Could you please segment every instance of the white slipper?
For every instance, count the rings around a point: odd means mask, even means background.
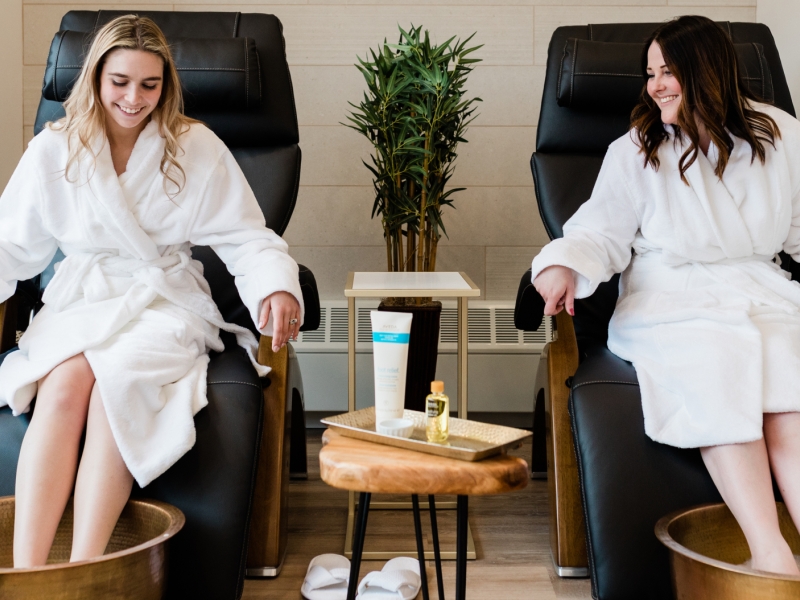
[[[367,574],[359,584],[357,598],[363,600],[413,600],[419,592],[421,584],[419,563],[417,559],[406,557],[398,557],[388,561],[380,572],[374,571]]]
[[[351,563],[346,557],[336,554],[325,554],[315,557],[310,561],[306,576],[301,587],[301,595],[308,600],[346,600]]]

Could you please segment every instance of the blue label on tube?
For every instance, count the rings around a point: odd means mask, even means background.
[[[373,332],[373,342],[392,343],[403,343],[408,344],[409,342],[410,334],[406,333],[375,332]]]

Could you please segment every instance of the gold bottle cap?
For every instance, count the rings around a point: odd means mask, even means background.
[[[442,381],[432,381],[431,384],[431,392],[434,393],[440,393],[444,392],[444,382]]]

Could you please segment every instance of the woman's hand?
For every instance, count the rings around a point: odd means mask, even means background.
[[[572,269],[556,265],[548,267],[540,272],[533,281],[534,287],[546,302],[544,314],[548,316],[555,316],[565,307],[569,315],[574,316],[574,277]]]
[[[258,328],[263,329],[267,324],[271,312],[273,317],[273,351],[277,352],[291,339],[297,340],[300,326],[300,309],[298,301],[292,294],[282,291],[278,291],[265,298],[261,304]]]

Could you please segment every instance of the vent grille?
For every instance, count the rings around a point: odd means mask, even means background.
[[[458,341],[458,312],[456,308],[447,308],[443,307],[440,319],[440,344],[445,344],[450,343],[455,345]]]
[[[356,309],[358,313],[357,334],[357,341],[361,343],[367,343],[372,342],[372,333],[370,312],[375,309],[367,307],[360,307]]]
[[[495,308],[495,341],[499,344],[518,344],[520,340],[520,332],[514,325],[514,309],[508,308]]]
[[[541,327],[536,332],[522,332],[523,343],[528,344],[539,344],[544,345],[549,341],[550,337],[549,328]]]
[[[308,331],[300,333],[298,341],[312,343],[324,343],[328,334],[328,310],[320,310],[320,324],[318,329],[313,331]]]
[[[491,343],[492,334],[491,329],[491,311],[487,308],[470,308],[468,312],[468,338],[470,343],[480,343],[487,344]]]
[[[482,301],[471,301],[468,314],[469,351],[500,352],[538,352],[552,338],[552,328],[549,316],[545,317],[537,332],[521,332],[514,327],[514,311],[512,302]],[[342,352],[347,350],[348,326],[348,311],[346,302],[330,301],[322,303],[320,328],[316,331],[302,332],[294,346],[297,352]],[[440,324],[440,352],[454,352],[458,341],[458,313],[454,302],[444,300]],[[374,302],[359,301],[357,308],[356,331],[357,348],[358,352],[371,350],[372,337],[370,311],[376,309],[378,302],[377,298]]]
[[[331,316],[330,321],[331,323],[330,328],[329,341],[333,343],[342,343],[346,344],[348,340],[348,312],[347,308],[331,307],[330,310]]]

